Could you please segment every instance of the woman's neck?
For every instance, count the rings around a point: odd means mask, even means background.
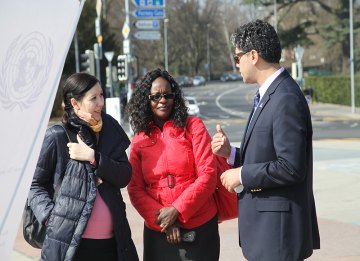
[[[167,120],[163,120],[161,119],[155,118],[154,121],[155,125],[160,128],[161,132],[163,129],[163,127],[166,121]]]

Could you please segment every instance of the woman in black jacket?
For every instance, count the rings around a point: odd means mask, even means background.
[[[126,187],[131,178],[131,168],[125,151],[130,143],[128,137],[116,120],[102,112],[104,104],[103,92],[99,82],[95,77],[85,73],[78,73],[68,77],[63,90],[64,114],[62,122],[67,132],[59,125],[52,126],[46,132],[30,191],[29,201],[32,209],[37,219],[47,226],[46,236],[43,246],[40,260],[49,261],[55,261],[72,260],[77,261],[88,260],[109,261],[138,260],[137,252],[131,237],[131,232],[126,216],[125,208],[120,189]],[[55,189],[61,181],[61,186],[57,194],[55,203],[52,199]],[[67,134],[71,139],[70,143]]]

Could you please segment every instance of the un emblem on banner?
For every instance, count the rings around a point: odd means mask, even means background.
[[[53,58],[53,45],[50,39],[47,40],[45,36],[39,32],[33,32],[25,36],[23,35],[18,36],[10,45],[2,62],[0,72],[0,96],[1,106],[6,109],[11,110],[17,106],[22,110],[29,108],[37,99],[43,89],[44,85],[47,81]]]

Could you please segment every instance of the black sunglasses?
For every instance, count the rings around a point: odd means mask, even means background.
[[[157,93],[158,94],[149,95],[149,99],[152,101],[159,101],[162,99],[160,98],[165,98],[166,100],[170,99],[174,99],[175,95],[175,93],[167,93],[163,94]]]
[[[234,60],[235,64],[239,64],[240,60],[243,55],[247,53],[248,52],[244,52],[242,51],[238,53],[233,55]]]

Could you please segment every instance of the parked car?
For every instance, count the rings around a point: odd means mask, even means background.
[[[206,83],[206,81],[204,77],[200,75],[197,75],[192,78],[193,82],[194,87],[195,86],[199,86],[207,84]]]
[[[199,116],[200,114],[200,110],[197,101],[195,97],[187,96],[186,95],[185,100],[186,105],[188,108],[188,114],[194,116]]]
[[[191,87],[193,84],[193,82],[191,78],[187,76],[182,75],[175,78],[175,79],[177,83],[178,83],[180,87]]]
[[[236,72],[234,73],[224,73],[220,76],[220,80],[224,82],[231,81],[235,81],[242,80],[242,77],[240,73],[236,73]]]
[[[232,81],[237,81],[242,80],[242,77],[240,73],[230,73],[230,77]]]
[[[228,73],[223,73],[220,77],[220,81],[224,82],[231,81],[232,80],[230,74]]]

